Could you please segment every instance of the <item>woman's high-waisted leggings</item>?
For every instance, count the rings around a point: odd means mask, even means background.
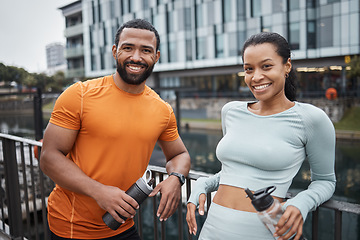
[[[219,240],[223,239],[230,240],[273,240],[275,239],[270,232],[259,219],[256,213],[236,210],[222,206],[212,202],[210,208],[208,212],[207,218],[202,228],[200,233],[199,240]]]

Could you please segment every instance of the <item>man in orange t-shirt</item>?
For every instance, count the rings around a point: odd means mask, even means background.
[[[142,176],[146,169],[156,142],[161,146],[167,160],[166,169],[170,176],[156,186],[150,196],[154,196],[161,191],[161,198],[157,213],[161,221],[165,220],[173,214],[180,200],[180,190],[183,180],[190,170],[190,157],[178,133],[173,109],[145,84],[160,56],[159,47],[159,35],[153,26],[144,20],[136,19],[124,24],[118,29],[112,51],[118,69],[113,75],[74,84],[61,94],[56,103],[44,135],[40,164],[42,171],[55,181],[56,185],[48,199],[48,219],[52,239],[140,239],[134,225],[133,217],[139,207],[136,201],[124,192]],[[106,211],[110,213],[114,219],[122,224],[116,231],[112,230],[101,220]],[[118,214],[128,218],[125,222]]]

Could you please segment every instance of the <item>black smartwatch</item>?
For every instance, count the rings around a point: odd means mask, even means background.
[[[184,175],[183,175],[179,173],[173,172],[169,174],[169,176],[173,175],[179,178],[180,183],[182,186],[185,182],[185,178]]]

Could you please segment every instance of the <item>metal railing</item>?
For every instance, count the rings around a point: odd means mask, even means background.
[[[40,142],[18,137],[0,133],[0,173],[1,177],[0,188],[0,233],[11,239],[49,239],[49,232],[47,222],[47,199],[55,184],[45,175],[41,171],[36,157],[41,149],[42,143]],[[156,215],[157,206],[159,202],[158,196],[146,200],[141,206],[136,215],[135,220],[141,238],[147,233],[143,225],[146,224],[152,229],[153,239],[166,239],[167,224],[170,224],[169,221],[159,221]],[[338,240],[342,239],[343,224],[342,219],[343,213],[347,213],[360,215],[360,205],[341,201],[329,200],[312,213],[312,240],[318,239],[319,229],[319,209],[329,209],[335,212],[334,231],[334,239]],[[206,175],[191,171],[182,188],[181,195],[181,202],[176,213],[171,217],[172,221],[176,223],[171,226],[171,231],[178,231],[174,234],[178,240],[194,238],[188,232],[185,220],[186,208],[186,201],[190,195],[192,184],[198,177]],[[162,181],[168,176],[164,167],[148,166],[155,178],[155,185]],[[207,200],[207,210],[210,205],[212,196],[208,193]],[[145,205],[150,206],[150,209],[145,207]],[[152,220],[149,221],[149,213]]]

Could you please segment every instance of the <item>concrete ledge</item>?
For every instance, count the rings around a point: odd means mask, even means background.
[[[183,129],[192,129],[213,130],[217,130],[221,131],[221,124],[220,122],[216,122],[196,121],[182,120],[181,125]],[[339,140],[356,141],[360,141],[360,131],[339,130],[336,130],[336,138]]]
[[[359,141],[360,141],[360,131],[356,131],[342,130],[336,130],[336,138],[342,140]]]
[[[220,122],[215,122],[197,121],[182,121],[181,123],[181,127],[184,129],[196,129],[213,130],[217,130],[221,131],[222,127]]]

